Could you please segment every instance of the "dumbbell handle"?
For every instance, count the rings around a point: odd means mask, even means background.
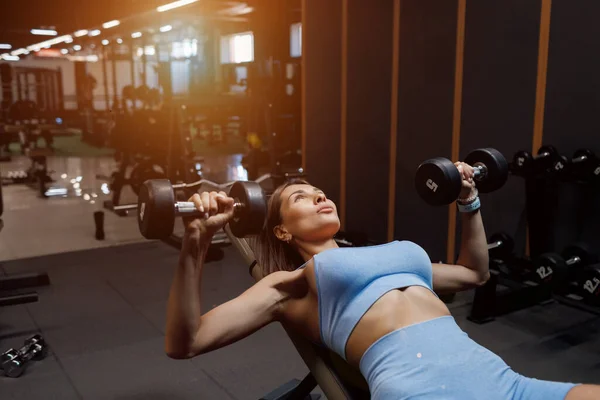
[[[537,159],[541,159],[547,157],[551,155],[549,152],[545,151],[545,152],[540,153],[535,156],[534,159],[539,160]]]
[[[474,171],[474,175],[475,179],[481,180],[482,179],[487,175],[487,169],[485,165],[478,163],[473,166]]]
[[[570,266],[574,264],[576,264],[580,262],[581,260],[581,258],[576,256],[569,259],[565,260],[566,264]]]
[[[195,203],[191,202],[176,202],[174,206],[175,206],[175,216],[195,216],[199,217],[204,215],[196,208]],[[233,206],[234,210],[234,215],[239,215],[240,211],[244,208],[244,204],[238,201],[236,201]]]
[[[488,250],[497,249],[495,248],[501,247],[504,243],[503,241],[499,240],[491,243],[488,243]]]

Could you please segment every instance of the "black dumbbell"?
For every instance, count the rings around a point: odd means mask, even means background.
[[[499,232],[490,236],[490,240],[488,244],[488,251],[491,258],[501,260],[507,260],[511,256],[514,249],[514,240],[507,234],[503,232]]]
[[[570,174],[575,180],[583,182],[596,182],[600,181],[600,159],[595,154],[595,153],[588,149],[580,149],[575,152],[569,166]]]
[[[439,157],[424,161],[418,168],[415,177],[415,185],[417,193],[426,203],[436,206],[446,205],[455,201],[458,197],[462,188],[462,178],[453,162],[445,158]],[[475,150],[468,154],[464,161],[467,164],[471,165],[474,169],[476,185],[479,192],[484,193],[495,191],[504,185],[508,176],[508,165],[504,156],[497,150],[490,148]]]
[[[585,302],[589,304],[597,306],[600,305],[600,264],[594,264],[585,268],[582,274],[581,279],[578,279],[578,294],[581,294]]]
[[[18,350],[10,349],[3,353],[0,357],[1,366],[5,376],[13,378],[16,378],[22,375],[29,361],[33,360],[38,361],[46,357],[47,353],[47,346],[43,338],[39,335],[35,335],[25,341],[25,345]]]
[[[561,157],[555,147],[551,146],[541,146],[534,158],[528,151],[520,151],[515,153],[511,167],[511,172],[516,175],[523,176],[532,175],[530,174],[552,171],[556,166],[557,161],[560,164]]]
[[[588,247],[585,243],[578,243],[569,246],[564,249],[561,255],[554,253],[545,253],[541,255],[533,260],[533,270],[532,279],[536,282],[542,284],[547,284],[555,288],[561,285],[567,284],[573,279],[576,272],[581,269],[589,265],[597,262],[597,256]]]
[[[140,231],[146,239],[166,239],[172,234],[176,217],[182,216],[197,217],[203,217],[192,202],[176,202],[174,188],[169,180],[163,179],[157,180],[148,180],[141,186],[138,198],[138,222]],[[238,181],[233,184],[229,190],[229,196],[235,199],[234,208],[234,218],[228,223],[234,236],[241,237],[259,233],[263,227],[266,217],[266,199],[262,188],[258,183]]]

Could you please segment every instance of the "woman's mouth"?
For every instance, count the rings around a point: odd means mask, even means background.
[[[333,207],[327,206],[328,207],[324,207],[318,210],[317,213],[332,213],[334,211]]]

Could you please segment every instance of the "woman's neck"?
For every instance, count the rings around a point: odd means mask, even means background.
[[[332,238],[331,238],[321,242],[302,242],[296,243],[298,251],[305,262],[306,262],[313,258],[317,254],[328,249],[339,248],[337,242]]]

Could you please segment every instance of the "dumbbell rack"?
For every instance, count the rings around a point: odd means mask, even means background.
[[[550,288],[527,280],[520,282],[505,276],[499,271],[502,267],[501,261],[497,260],[490,260],[490,278],[485,285],[476,289],[471,311],[467,319],[475,323],[482,324],[493,321],[495,317],[504,315],[537,305],[543,305],[552,302],[552,294]]]

